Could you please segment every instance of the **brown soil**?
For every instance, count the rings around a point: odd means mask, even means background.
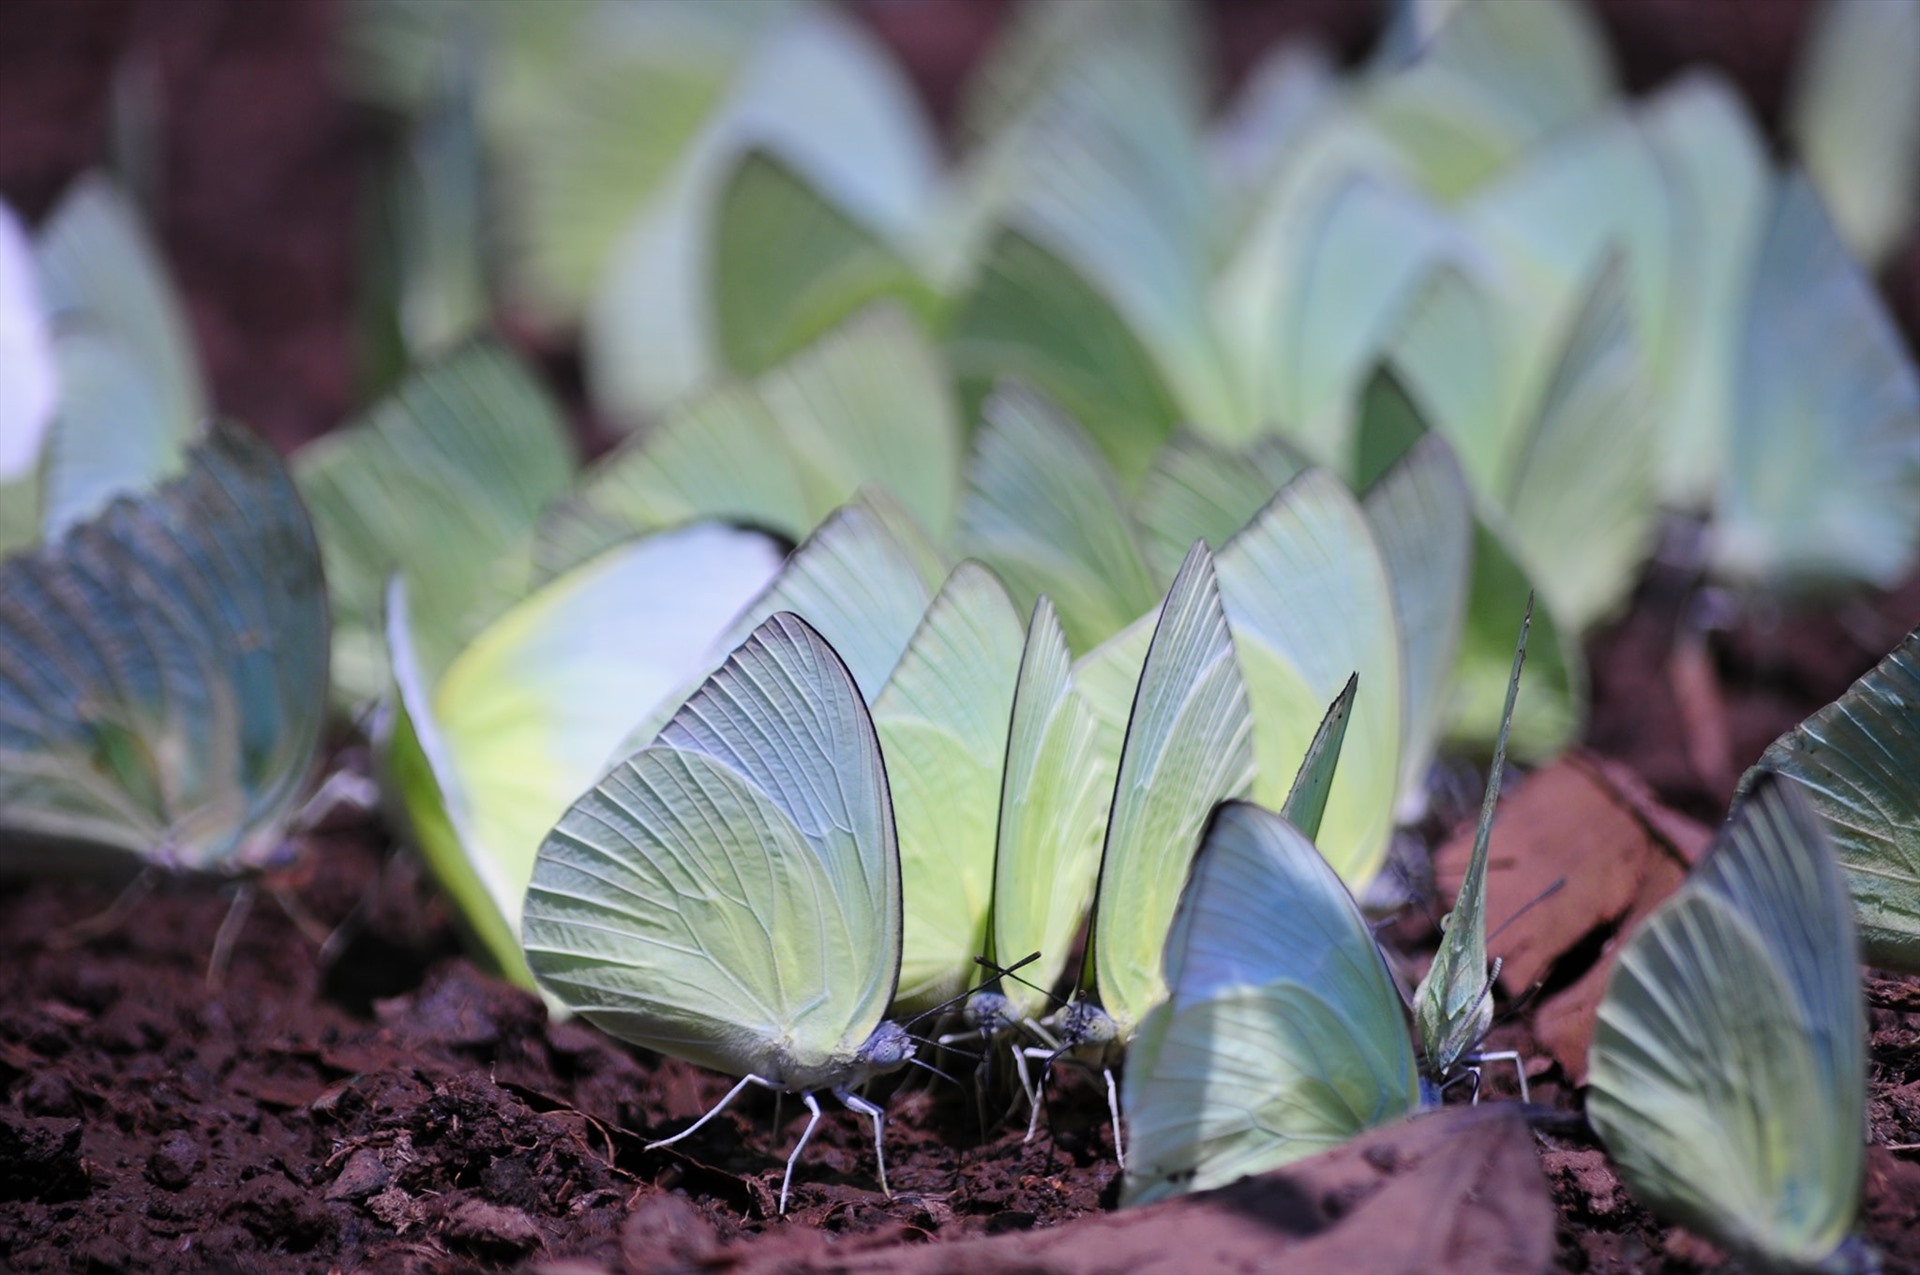
[[[1743,614],[1674,566],[1658,566],[1626,616],[1594,643],[1593,756],[1514,786],[1499,836],[1526,837],[1534,807],[1584,801],[1644,858],[1632,886],[1582,881],[1511,933],[1510,1007],[1493,1044],[1524,1051],[1536,1102],[1529,1128],[1511,1102],[1428,1117],[1227,1192],[1135,1213],[1112,1213],[1114,1169],[1102,1095],[1088,1077],[1064,1076],[1045,1138],[1029,1146],[1004,1125],[982,1133],[972,1092],[913,1081],[887,1096],[891,1202],[878,1194],[866,1123],[831,1111],[796,1175],[792,1212],[771,1216],[782,1163],[805,1114],[757,1093],[673,1151],[645,1152],[646,1140],[682,1127],[725,1092],[727,1079],[619,1047],[579,1024],[550,1024],[537,1000],[488,978],[462,956],[445,908],[376,822],[346,820],[313,836],[246,917],[223,984],[207,987],[207,959],[232,897],[218,881],[170,882],[106,934],[75,947],[70,928],[114,903],[113,884],[0,881],[0,1268],[19,1271],[700,1270],[1709,1270],[1723,1264],[1700,1240],[1656,1224],[1626,1195],[1577,1114],[1578,1010],[1607,943],[1721,815],[1736,777],[1774,735],[1837,694],[1920,618],[1920,583],[1790,620]],[[353,400],[349,314],[356,184],[370,134],[329,82],[330,0],[13,0],[0,7],[0,194],[37,218],[72,174],[103,154],[107,73],[127,53],[155,67],[166,168],[157,221],[185,286],[220,404],[290,447],[338,422]],[[1600,0],[1630,83],[1644,87],[1696,56],[1721,61],[1773,115],[1807,4]],[[1920,1140],[1920,985],[1876,979],[1867,1229],[1893,1271],[1920,1270],[1920,1170],[1902,1149]],[[1005,6],[936,0],[914,11],[876,0],[861,8],[906,57],[942,112]],[[1281,6],[1215,3],[1223,65],[1235,74],[1277,33],[1317,29],[1347,55],[1365,47],[1364,6],[1332,2]],[[1437,843],[1478,793],[1472,778],[1426,830]],[[1530,893],[1522,879],[1496,876],[1495,921]],[[1433,935],[1417,917],[1394,934],[1416,963]],[[1896,268],[1895,303],[1912,315],[1911,265]],[[1491,1072],[1491,1093],[1513,1097],[1512,1076]]]

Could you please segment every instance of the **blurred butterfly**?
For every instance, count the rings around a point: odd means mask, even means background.
[[[1,562],[0,566],[0,860],[31,868],[79,866],[120,857],[168,868],[216,870],[256,863],[277,847],[318,749],[326,708],[328,617],[314,533],[291,483],[270,446],[231,427],[221,427],[186,452],[186,473],[137,494],[123,495],[56,538]]]
[[[1789,777],[1822,821],[1851,891],[1862,946],[1871,965],[1920,973],[1920,840],[1920,771],[1913,760],[1920,755],[1920,632],[1915,632],[1836,700],[1775,741],[1741,781],[1741,796],[1754,789],[1770,773]]]

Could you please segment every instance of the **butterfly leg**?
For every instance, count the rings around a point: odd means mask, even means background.
[[[1022,1073],[1026,1071],[1024,1064],[1026,1059],[1036,1058],[1044,1060],[1045,1065],[1039,1078],[1030,1085],[1031,1107],[1029,1126],[1024,1141],[1030,1143],[1036,1138],[1038,1124],[1044,1103],[1046,1080],[1058,1051],[1035,1046],[1022,1046],[1016,1050],[1022,1058]]]
[[[1102,1071],[1104,1076],[1113,1130],[1116,1159],[1119,1168],[1124,1172],[1126,1167],[1121,1117],[1114,1074],[1111,1067],[1103,1067]]]
[[[252,883],[242,883],[236,887],[228,911],[216,933],[204,977],[205,986],[210,990],[217,990],[222,986],[232,953],[244,924],[251,912],[256,893]]]
[[[1041,1100],[1028,1067],[1026,1048],[1016,1045],[1010,1049],[1019,1085],[1029,1104],[1030,1111],[1038,1108]]]
[[[1530,1102],[1529,1086],[1522,1059],[1518,1051],[1501,1051],[1476,1053],[1471,1060],[1481,1064],[1497,1061],[1511,1062],[1515,1067],[1522,1102]]]
[[[844,1088],[838,1088],[833,1091],[835,1096],[847,1109],[870,1118],[873,1124],[875,1149],[880,1184],[884,1195],[891,1199],[892,1195],[887,1179],[883,1141],[885,1115],[883,1109],[869,1100]]]
[[[786,1162],[778,1205],[778,1213],[784,1215],[788,1202],[791,1177],[795,1165],[814,1133],[822,1114],[819,1104],[811,1091],[802,1091],[801,1098],[810,1113],[809,1120],[798,1142]]]
[[[758,1084],[764,1087],[778,1089],[779,1087],[754,1074],[744,1077],[712,1108],[686,1129],[668,1138],[648,1143],[642,1150],[652,1150],[672,1145],[693,1134],[723,1110],[749,1085]]]
[[[369,813],[377,808],[380,794],[378,784],[369,777],[341,768],[330,773],[314,793],[289,820],[287,825],[290,832],[296,835],[311,832],[322,824],[335,810],[343,808],[357,814]]]
[[[57,950],[75,947],[112,932],[125,923],[159,884],[162,874],[151,866],[142,869],[105,910],[56,931],[48,944]]]

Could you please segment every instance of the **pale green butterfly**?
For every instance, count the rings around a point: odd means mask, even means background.
[[[1147,1016],[1131,1051],[1124,1085],[1130,1150],[1122,1203],[1132,1205],[1215,1186],[1313,1154],[1419,1108],[1422,1093],[1399,990],[1352,896],[1309,839],[1280,816],[1246,802],[1227,802],[1216,811],[1166,943],[1166,970],[1171,996]]]
[[[1485,907],[1485,874],[1492,826],[1502,781],[1507,743],[1526,653],[1533,604],[1530,598],[1517,643],[1500,732],[1496,742],[1471,856],[1453,908],[1445,921],[1443,939],[1428,971],[1416,989],[1413,1004],[1415,1026],[1421,1040],[1426,1074],[1442,1088],[1452,1082],[1455,1067],[1472,1077],[1477,1100],[1480,1064],[1497,1059],[1515,1063],[1523,1102],[1528,1098],[1526,1074],[1517,1053],[1510,1051],[1483,1053],[1478,1047],[1493,1023],[1492,991],[1502,963],[1495,957],[1489,969]]]
[[[881,694],[921,623],[944,572],[939,553],[919,529],[916,521],[881,493],[870,492],[833,513],[787,559],[771,582],[726,626],[704,664],[694,669],[678,689],[636,720],[605,761],[610,766],[653,739],[677,706],[759,623],[782,609],[799,614],[824,636],[846,662],[870,705]]]
[[[768,24],[733,78],[723,101],[706,118],[659,187],[634,210],[603,263],[581,336],[591,397],[610,420],[635,426],[727,372],[757,371],[727,365],[728,344],[739,350],[744,338],[719,331],[719,319],[753,310],[751,299],[729,298],[723,308],[713,299],[716,215],[733,168],[750,149],[774,153],[832,205],[883,243],[902,244],[928,214],[937,176],[937,149],[930,127],[903,74],[868,33],[833,9],[807,6],[788,10]],[[785,298],[760,301],[761,319]]]
[[[1700,867],[1624,942],[1604,993],[1590,1050],[1586,1112],[1627,1186],[1658,1213],[1698,1231],[1755,1268],[1868,1269],[1870,1256],[1853,1233],[1861,1201],[1865,1140],[1866,1020],[1859,982],[1857,941],[1844,880],[1817,819],[1791,784],[1766,781],[1739,804]]]
[[[1019,602],[1029,607],[1043,593],[1052,600],[1071,646],[1086,652],[1153,607],[1159,596],[1115,475],[1072,418],[1040,396],[1016,386],[1002,386],[986,400],[968,474],[968,490],[960,510],[958,550],[995,568]]]
[[[1681,335],[1688,346],[1675,371],[1659,445],[1661,494],[1667,503],[1703,508],[1710,500],[1735,427],[1735,363],[1745,315],[1745,297],[1768,208],[1773,178],[1766,144],[1740,90],[1714,69],[1702,68],[1685,73],[1639,104],[1636,114],[1640,128],[1669,177],[1669,189],[1684,251],[1693,258],[1694,298]]]
[[[38,538],[40,526],[38,464],[57,403],[58,377],[51,333],[40,300],[31,246],[19,220],[5,202],[0,200],[0,365],[9,369],[4,387],[0,387],[0,554],[29,544]]]
[[[1342,638],[1327,645],[1348,655],[1380,655],[1384,650],[1369,629],[1389,622],[1371,559],[1376,558],[1390,585],[1393,628],[1402,667],[1399,809],[1415,817],[1424,802],[1424,783],[1453,687],[1449,675],[1460,647],[1469,590],[1473,516],[1469,491],[1448,443],[1425,429],[1390,374],[1378,371],[1361,397],[1354,465],[1373,551],[1357,536],[1350,501],[1314,497],[1320,478],[1292,490],[1288,484],[1308,467],[1291,446],[1275,436],[1238,450],[1222,448],[1190,436],[1177,437],[1155,458],[1136,507],[1150,559],[1170,577],[1184,549],[1197,537],[1216,547],[1227,545],[1252,522],[1297,522],[1289,552],[1271,538],[1257,558],[1259,585],[1284,598],[1303,588],[1338,590],[1339,606],[1328,608],[1365,636],[1358,645]],[[1284,663],[1317,664],[1313,691],[1325,694],[1338,685],[1339,667],[1310,657]],[[1347,552],[1363,563],[1359,570],[1328,570],[1321,564],[1325,552]],[[1276,755],[1280,742],[1261,719],[1268,696],[1250,685],[1256,704],[1256,739],[1264,730]],[[1383,664],[1365,668],[1370,694],[1387,694],[1390,683]],[[1269,624],[1249,640],[1271,640],[1293,649]],[[1242,652],[1243,675],[1259,676],[1252,652]],[[1377,732],[1380,713],[1369,707],[1363,732]],[[1362,808],[1378,807],[1381,793],[1372,791],[1358,799]],[[1350,877],[1358,883],[1370,870],[1368,852]],[[1345,854],[1344,833],[1328,841],[1329,851]],[[1275,706],[1271,710],[1292,729],[1294,715]],[[1387,773],[1369,767],[1367,776],[1384,786]],[[1345,547],[1314,551],[1315,542],[1338,546]],[[1265,789],[1268,801],[1278,795],[1277,785]]]
[[[446,55],[453,48],[486,69],[474,82],[474,116],[495,189],[514,196],[480,210],[489,223],[501,222],[502,276],[515,312],[546,328],[575,323],[625,224],[668,181],[704,121],[721,101],[753,38],[774,10],[761,4],[709,5],[678,0],[646,5],[608,5],[596,0],[552,0],[532,5],[456,0],[423,5],[409,0],[365,0],[346,9],[341,33],[345,78],[352,93],[411,123],[410,148],[432,133],[457,63]]]
[[[383,751],[388,784],[400,801],[421,852],[456,902],[487,959],[509,977],[530,986],[517,938],[520,905],[541,839],[573,798],[605,771],[608,757],[626,730],[698,675],[738,614],[767,587],[781,561],[777,546],[760,534],[714,524],[700,524],[621,545],[531,593],[490,625],[436,677],[424,663],[415,640],[406,579],[397,575],[388,593],[388,653],[394,677],[393,717]]]
[[[1778,185],[1750,292],[1739,359],[1736,422],[1708,545],[1713,567],[1736,580],[1813,587],[1856,580],[1889,587],[1907,571],[1920,541],[1920,378],[1873,283],[1849,256],[1810,182],[1794,173]]]
[[[727,180],[715,214],[710,297],[724,364],[736,374],[756,374],[774,367],[855,313],[884,297],[926,318],[932,315],[937,297],[900,252],[815,188],[804,175],[771,151],[753,150],[742,157]]]
[[[1179,419],[1207,429],[1230,428],[1241,418],[1207,309],[1210,225],[1199,133],[1203,99],[1189,79],[1174,30],[1189,19],[1175,6],[1077,4],[1037,17],[1035,25],[1055,23],[1055,48],[1028,67],[1027,84],[1003,98],[999,128],[967,173],[981,184],[965,235],[981,239],[949,328],[951,357],[963,386],[976,399],[1004,377],[1018,377],[1097,430],[1096,441],[1124,482],[1134,480]],[[1166,22],[1156,33],[1139,19]]]
[[[885,759],[898,828],[905,911],[898,1006],[906,1010],[929,1008],[968,989],[980,971],[973,959],[986,949],[986,926],[994,881],[994,853],[1003,781],[1009,758],[1009,728],[1022,656],[1023,634],[1019,613],[994,574],[975,562],[962,562],[930,605],[871,709]]]
[[[1001,966],[1038,952],[1038,960],[1023,972],[1024,983],[1006,979],[999,988],[1008,1001],[1006,1015],[1015,1022],[1039,1016],[1045,999],[1032,989],[1053,987],[1066,965],[1072,940],[1091,903],[1100,867],[1102,837],[1114,774],[1112,757],[1098,749],[1098,726],[1077,685],[1064,634],[1049,600],[1044,596],[1034,605],[1014,693],[1005,778],[1000,794],[988,956]]]
[[[305,511],[271,447],[231,427],[221,427],[186,452],[186,472],[148,491],[122,496],[52,540],[0,564],[0,836],[0,857],[31,868],[97,866],[107,859],[200,871],[252,865],[277,848],[317,753],[325,715],[328,618],[317,547]]]
[[[1473,1051],[1491,1018],[1481,879],[1499,771],[1481,815],[1477,855],[1434,969],[1419,991],[1415,1011],[1426,1067],[1416,1064],[1402,995],[1354,898],[1312,841],[1344,740],[1344,720],[1356,688],[1352,682],[1324,719],[1281,816],[1249,803],[1227,802],[1214,816],[1167,940],[1165,957],[1170,997],[1147,1016],[1129,1059],[1125,1095],[1130,1140],[1124,1203],[1142,1203],[1283,1165],[1437,1100],[1452,1067],[1486,1060]],[[1509,690],[1517,690],[1521,653],[1517,651]]]
[[[1043,1022],[1052,1048],[1034,1052],[1050,1058],[1065,1048],[1103,1067],[1114,1117],[1116,1154],[1123,1156],[1117,1095],[1109,1059],[1131,1040],[1143,1015],[1167,995],[1160,955],[1186,873],[1213,805],[1244,792],[1254,780],[1251,712],[1213,570],[1213,559],[1205,544],[1197,541],[1177,575],[1157,618],[1136,687],[1108,815],[1088,944],[1075,998]]]
[[[1365,510],[1342,481],[1328,471],[1311,469],[1292,479],[1219,553],[1220,590],[1252,709],[1253,739],[1258,769],[1251,796],[1274,806],[1283,800],[1306,752],[1322,710],[1354,671],[1359,671],[1362,690],[1349,728],[1352,745],[1334,784],[1319,842],[1343,878],[1359,886],[1371,878],[1385,855],[1401,780],[1405,709],[1405,660],[1392,581]]]
[[[1741,793],[1752,790],[1770,771],[1792,779],[1813,810],[1821,816],[1852,893],[1856,921],[1867,960],[1876,966],[1920,973],[1920,765],[1920,631],[1909,636],[1839,698],[1776,740],[1741,781]]]
[[[360,420],[301,449],[293,459],[294,476],[311,510],[320,537],[335,620],[334,666],[335,690],[351,704],[371,702],[386,691],[388,676],[380,614],[388,580],[397,571],[406,580],[414,644],[426,675],[436,679],[484,627],[530,591],[534,581],[532,538],[546,507],[567,492],[575,466],[574,449],[558,409],[523,365],[500,345],[485,341],[466,345],[416,372]]]
[[[940,1038],[943,1045],[977,1034],[990,1046],[1012,1038],[1011,1057],[1024,1094],[1037,1107],[1039,1096],[1028,1069],[1027,1040],[1048,1037],[1037,1024],[1067,963],[1073,938],[1091,903],[1099,870],[1107,801],[1111,798],[1116,750],[1101,748],[1101,727],[1077,687],[1067,642],[1049,600],[1043,594],[1035,605],[1020,655],[998,799],[984,965],[1004,971],[1018,964],[1018,976],[995,978],[968,998],[964,1013],[969,1030]]]
[[[571,807],[541,845],[525,903],[523,929],[527,960],[544,989],[616,1037],[743,1078],[713,1109],[662,1147],[698,1130],[750,1084],[800,1094],[811,1115],[783,1175],[779,1209],[785,1212],[793,1167],[822,1115],[814,1091],[824,1089],[872,1121],[881,1187],[886,1192],[882,1109],[852,1088],[909,1062],[915,1047],[903,1026],[883,1019],[898,982],[902,936],[901,875],[886,772],[874,726],[853,676],[825,640],[797,616],[783,612],[768,618],[671,719],[655,741],[619,764]]]
[[[858,492],[882,489],[910,509],[929,535],[943,543],[951,533],[958,497],[963,424],[940,354],[916,319],[894,305],[879,305],[863,310],[752,382],[725,382],[669,411],[655,429],[622,445],[586,471],[577,494],[550,518],[542,558],[549,566],[564,565],[623,535],[710,517],[743,522],[799,540]]]
[[[1799,158],[1831,210],[1837,229],[1853,254],[1871,269],[1881,267],[1910,230],[1920,192],[1920,6],[1903,0],[1826,0],[1818,9],[1794,75],[1784,128]]]
[[[184,311],[158,252],[129,201],[108,178],[92,174],[75,183],[40,232],[36,246],[40,296],[51,331],[59,378],[59,404],[43,462],[42,514],[45,534],[53,536],[94,513],[118,492],[142,489],[181,470],[186,450],[207,431],[207,399]]]
[[[374,214],[362,271],[364,375],[378,385],[399,377],[410,363],[440,355],[483,329],[490,311],[488,235],[495,210],[488,202],[489,161],[480,121],[482,44],[469,36],[446,39],[435,47],[434,82],[405,136],[387,151],[373,176]]]
[[[1255,421],[1281,421],[1286,437],[1322,463],[1340,466],[1349,452],[1361,390],[1372,367],[1385,350],[1402,313],[1435,265],[1470,248],[1458,227],[1398,181],[1389,160],[1372,157],[1383,144],[1350,112],[1329,110],[1330,120],[1311,138],[1312,148],[1292,157],[1273,190],[1265,194],[1252,229],[1214,285],[1214,312]]]
[[[1578,122],[1605,104],[1614,93],[1613,76],[1596,22],[1581,5],[1563,2],[1513,4],[1498,0],[1462,0],[1442,6],[1411,0],[1397,7],[1395,23],[1383,45],[1386,64],[1365,82],[1365,109],[1419,169],[1422,186],[1441,199],[1453,201],[1541,140]]]

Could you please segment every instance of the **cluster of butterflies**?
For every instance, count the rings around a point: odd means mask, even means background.
[[[1442,1090],[1496,1057],[1478,1048],[1493,1020],[1482,888],[1501,763],[1497,754],[1467,876],[1432,966],[1413,996],[1414,1050],[1404,996],[1355,899],[1312,843],[1357,687],[1330,708],[1281,813],[1237,798],[1250,766],[1231,643],[1204,545],[1195,545],[1163,606],[1142,669],[1110,799],[1084,966],[1064,1004],[1046,995],[1079,914],[1059,907],[1064,861],[1032,833],[1037,787],[1068,666],[1046,603],[1036,611],[1009,714],[986,969],[1033,975],[995,977],[967,1001],[969,1027],[1017,1059],[1076,1057],[1107,1068],[1127,1056],[1114,1123],[1127,1204],[1145,1203],[1282,1165],[1438,1101]],[[662,1146],[691,1135],[751,1084],[801,1093],[811,1115],[781,1180],[784,1211],[794,1166],[821,1116],[816,1090],[871,1118],[884,1190],[883,1110],[855,1087],[908,1064],[928,1041],[886,1015],[902,1003],[903,902],[899,831],[921,790],[889,786],[916,753],[893,747],[846,661],[799,615],[768,616],[660,729],[562,816],[537,855],[523,917],[527,959],[544,989],[614,1035],[742,1077],[719,1105]],[[1851,902],[1822,825],[1790,784],[1760,780],[1691,879],[1621,946],[1591,1050],[1588,1115],[1629,1182],[1659,1209],[1758,1263],[1803,1267],[1853,1260],[1863,1157],[1865,1027]],[[1052,895],[1052,930],[1035,924],[1034,898]],[[1509,717],[1526,645],[1524,627],[1509,686]]]
[[[963,564],[934,601],[870,712],[859,683],[861,653],[844,660],[809,622],[784,609],[768,616],[664,724],[562,817],[535,857],[522,920],[526,955],[536,979],[563,1004],[625,1038],[775,1087],[801,1091],[828,1089],[881,1126],[881,1112],[849,1087],[910,1060],[912,1040],[884,1014],[943,1002],[978,978],[979,964],[1022,964],[1023,978],[968,1006],[971,1021],[992,1049],[1010,1043],[1019,1071],[1030,1053],[1117,1057],[1167,991],[1159,953],[1195,846],[1216,803],[1243,795],[1253,780],[1252,719],[1209,550],[1196,542],[1174,579],[1126,697],[1131,706],[1117,755],[1075,684],[1067,644],[1044,596],[1025,628],[988,571]],[[1318,826],[1354,695],[1349,682],[1296,785],[1297,802]],[[1091,898],[1092,930],[1075,1000],[1042,1018]],[[969,832],[991,850],[987,893],[968,898]],[[1489,1014],[1484,966],[1467,1012]],[[921,860],[903,887],[902,842]]]
[[[1627,97],[1590,6],[1577,0],[1395,0],[1377,48],[1353,69],[1295,43],[1270,50],[1223,112],[1196,7],[1177,0],[1054,0],[1017,7],[962,93],[950,149],[883,43],[831,6],[811,3],[498,6],[483,0],[369,0],[352,8],[346,58],[365,96],[412,122],[395,198],[412,233],[402,319],[464,308],[475,330],[489,290],[560,332],[581,331],[589,391],[601,420],[641,434],[716,383],[761,378],[880,298],[935,330],[970,403],[1017,376],[1082,421],[1125,486],[1182,430],[1236,453],[1277,438],[1361,488],[1370,472],[1355,429],[1366,381],[1386,361],[1459,456],[1478,514],[1477,573],[1516,558],[1541,596],[1541,616],[1577,636],[1624,604],[1666,509],[1709,518],[1703,564],[1719,577],[1761,585],[1897,580],[1920,545],[1920,382],[1870,281],[1912,221],[1920,165],[1920,7],[1907,0],[1825,0],[1811,25],[1786,112],[1793,169],[1778,164],[1740,92],[1709,69]],[[1487,748],[1497,725],[1508,611],[1475,603],[1488,643],[1473,745]],[[471,224],[478,206],[500,222],[503,262]],[[1538,755],[1523,721],[1515,751]]]
[[[1061,890],[1062,834],[1101,828],[1088,958],[1065,1007],[1014,981],[972,1016],[988,1040],[1050,1057],[1073,1051],[1106,1065],[1125,1046],[1128,1201],[1204,1187],[1283,1162],[1423,1105],[1456,1069],[1477,1067],[1492,1008],[1480,894],[1494,794],[1490,790],[1463,893],[1414,1007],[1424,1060],[1416,1064],[1397,987],[1353,898],[1313,844],[1357,686],[1328,711],[1281,814],[1235,799],[1252,777],[1246,701],[1208,550],[1195,545],[1160,610],[1140,667],[1110,788],[1098,779],[1098,725],[1076,700],[1065,644],[1044,600],[1030,622],[1006,716],[988,960],[1041,951],[1031,982],[1044,988],[1060,970],[1081,910]],[[899,1001],[906,917],[896,801],[919,792],[909,775],[953,745],[933,724],[975,715],[944,661],[977,657],[966,609],[934,606],[892,685],[917,688],[867,704],[854,667],[793,611],[775,610],[542,839],[524,914],[527,961],[556,998],[626,1039],[777,1088],[829,1092],[873,1119],[879,1156],[883,1114],[856,1086],[911,1061],[920,1042],[884,1015]],[[188,451],[187,470],[0,564],[8,605],[0,640],[0,819],[7,851],[103,848],[192,869],[243,863],[301,792],[325,705],[326,613],[311,528],[272,450],[228,427]],[[1851,898],[1819,822],[1793,783],[1760,777],[1694,878],[1623,944],[1593,1045],[1588,1113],[1626,1178],[1661,1210],[1760,1262],[1812,1265],[1856,1254],[1865,1046]],[[1903,648],[1825,718],[1900,710],[1911,657]],[[1870,783],[1843,742],[1823,755],[1826,795]],[[1788,738],[1765,765],[1808,776],[1807,746]],[[970,566],[953,583],[977,589],[992,577]],[[1086,826],[1057,814],[1062,793]]]
[[[1368,166],[1457,99],[1478,177],[1516,159],[1547,120],[1500,67],[1514,40],[1568,52],[1567,9],[1468,1],[1416,58],[1354,95],[1305,60],[1279,60],[1221,136],[1251,149],[1225,197],[1243,266],[1197,307],[1187,257],[1196,209],[1133,208],[1136,193],[1204,187],[1156,177],[1194,142],[1145,32],[1056,5],[1022,21],[1032,65],[1002,74],[1006,113],[971,223],[976,276],[897,249],[918,216],[895,188],[851,196],[874,153],[840,174],[784,90],[850,84],[857,125],[872,59],[834,16],[803,7],[753,59],[743,106],[622,248],[587,340],[644,382],[594,388],[664,418],[581,477],[560,414],[508,353],[471,343],[427,365],[367,417],[296,456],[292,482],[268,447],[206,419],[206,398],[159,261],[110,184],[83,182],[30,245],[0,223],[0,740],[0,865],[133,861],[218,870],[269,858],[303,797],[329,707],[373,704],[386,792],[494,965],[626,1037],[773,1087],[833,1093],[883,1126],[860,1081],[904,1064],[924,1045],[891,1020],[966,997],[967,1035],[1010,1060],[1039,1116],[1033,1068],[1070,1055],[1104,1069],[1133,1201],[1267,1168],[1420,1105],[1483,1056],[1492,1009],[1481,890],[1498,760],[1468,877],[1406,1034],[1401,997],[1355,904],[1443,731],[1541,756],[1574,732],[1580,705],[1578,631],[1633,575],[1652,503],[1615,425],[1646,389],[1711,401],[1658,339],[1692,327],[1663,316],[1657,232],[1626,234],[1627,266],[1540,238],[1592,170],[1633,175],[1648,134],[1677,172],[1727,171],[1746,230],[1714,241],[1722,291],[1744,277],[1720,257],[1755,255],[1749,328],[1703,342],[1741,368],[1747,433],[1664,463],[1684,489],[1729,449],[1721,565],[1762,577],[1781,563],[1881,578],[1906,562],[1911,503],[1773,482],[1775,460],[1847,437],[1845,463],[1904,493],[1916,396],[1911,368],[1840,237],[1872,217],[1843,209],[1838,231],[1804,181],[1771,182],[1728,130],[1727,100],[1699,86],[1579,129],[1463,209],[1573,296],[1525,367],[1493,350],[1487,378],[1455,376],[1455,344],[1502,331],[1481,266],[1406,190],[1458,178]],[[1841,1244],[1857,1210],[1860,1039],[1847,885],[1877,963],[1920,966],[1920,799],[1911,782],[1913,644],[1767,754],[1711,866],[1624,948],[1595,1047],[1590,1113],[1637,1191],[1745,1254],[1816,1261]],[[1545,586],[1528,716],[1516,720],[1507,628],[1535,578]],[[1349,314],[1313,284],[1355,257],[1381,263]],[[712,330],[617,298],[683,303],[711,292]],[[1845,875],[1826,871],[1822,835],[1790,790],[1806,792],[1837,842]],[[1412,258],[1380,256],[1365,231],[1411,227]],[[1233,394],[1237,351],[1272,375]],[[1092,918],[1083,969],[1066,978],[1075,933]],[[555,251],[554,278],[581,286],[583,263]],[[1851,359],[1782,358],[1835,341]],[[1577,48],[1565,84],[1597,83]],[[1255,298],[1230,281],[1290,284]],[[1494,440],[1460,423],[1508,421]]]

